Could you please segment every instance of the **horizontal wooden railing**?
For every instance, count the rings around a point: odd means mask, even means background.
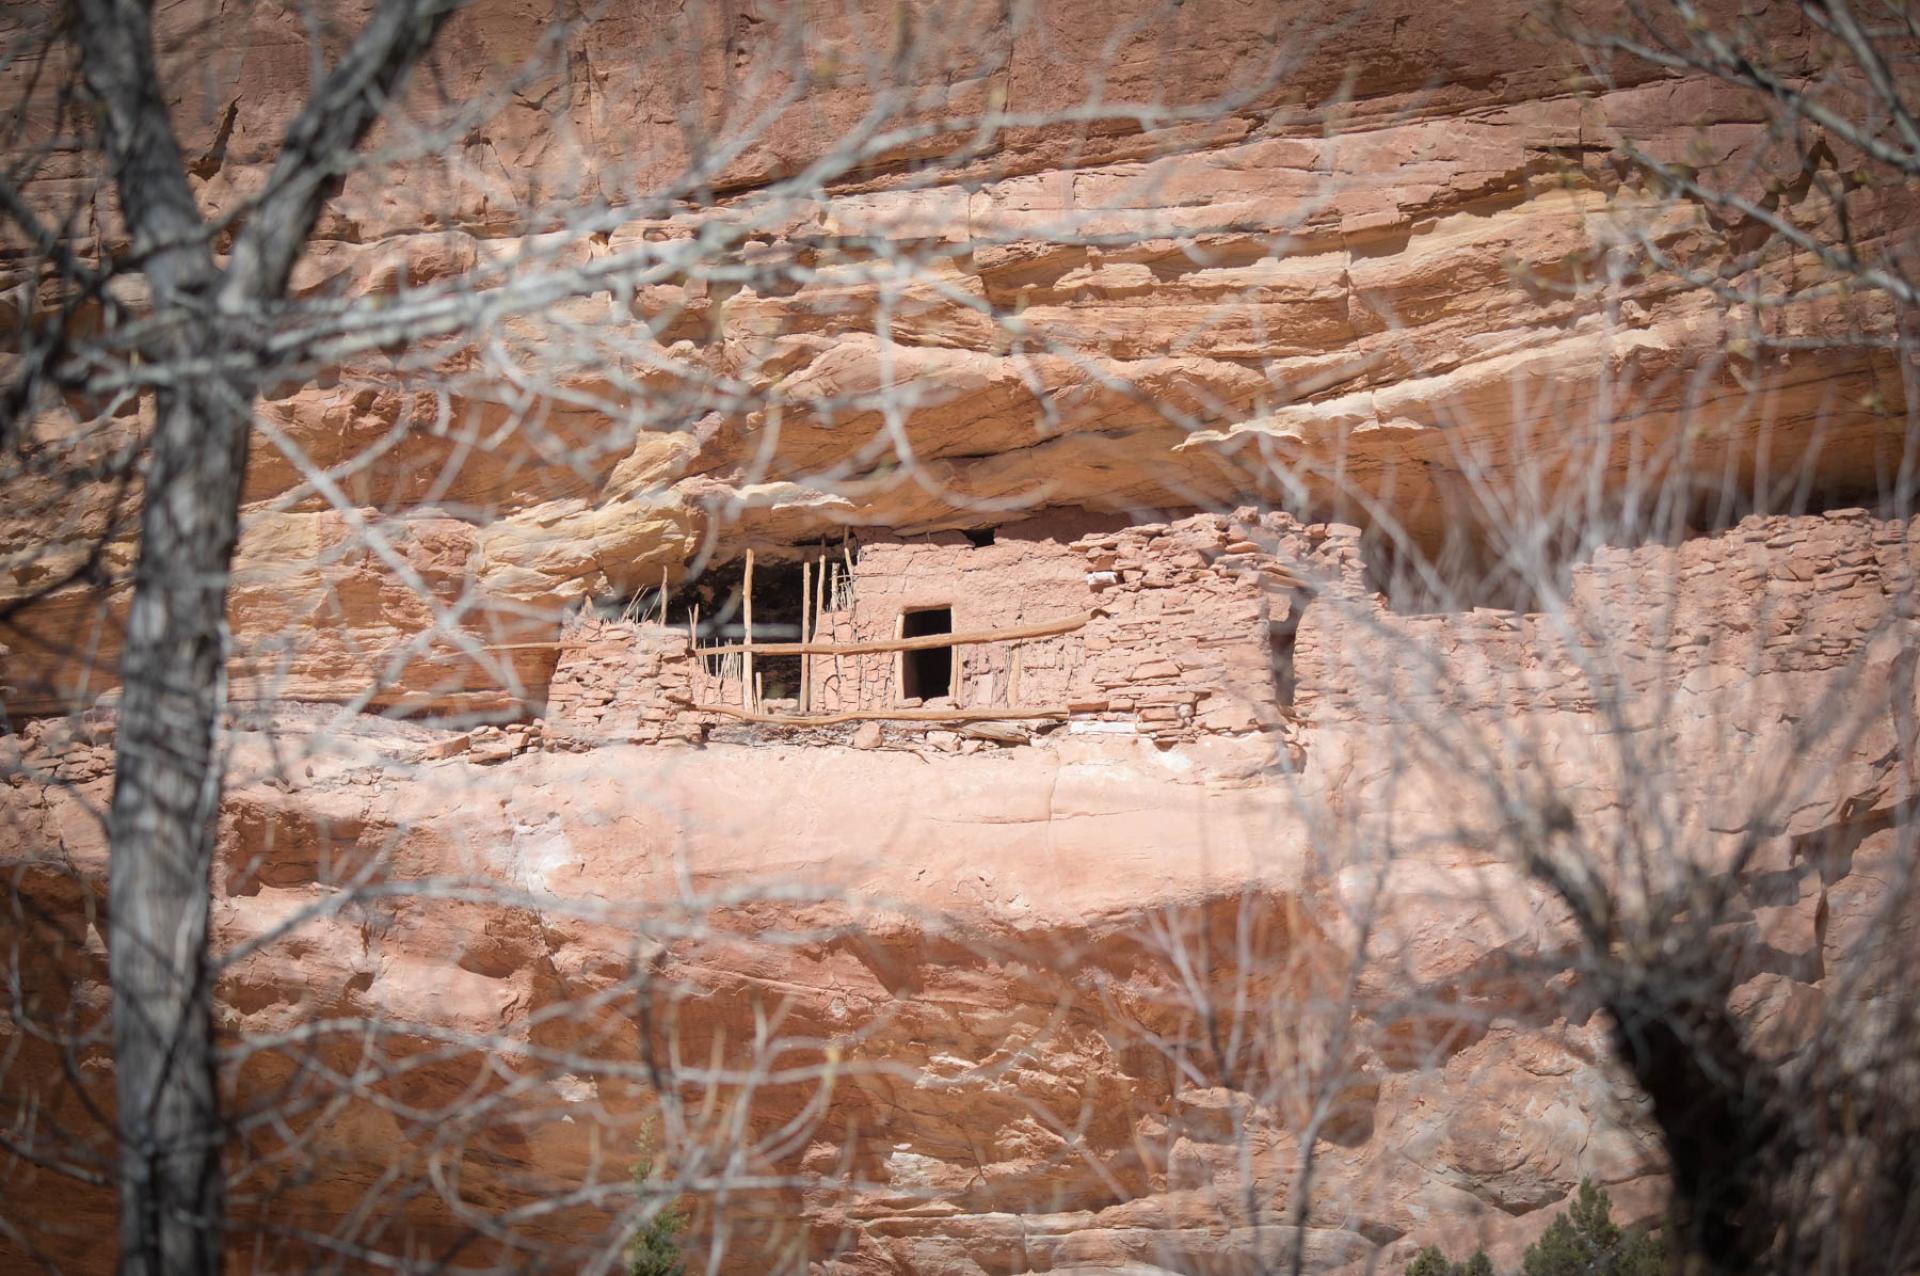
[[[951,709],[896,709],[850,710],[817,715],[769,713],[720,704],[692,703],[686,706],[695,712],[721,715],[745,722],[797,726],[820,726],[862,721],[954,722],[1037,719],[1062,720],[1071,716],[1071,711],[1065,706],[986,706]]]
[[[1090,612],[1059,620],[1003,629],[846,643],[788,642],[733,644],[695,648],[695,654],[705,656],[745,652],[760,656],[803,655],[845,655],[878,654],[1048,637],[1075,631],[1089,623],[1096,614]]]

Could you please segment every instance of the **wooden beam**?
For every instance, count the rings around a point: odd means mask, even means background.
[[[742,707],[749,710],[757,708],[755,693],[755,675],[753,665],[753,580],[755,561],[754,549],[748,548],[745,555],[743,586],[744,636]]]
[[[810,627],[813,597],[812,590],[812,558],[802,558],[802,581],[803,591],[800,628],[800,638],[803,643],[809,642],[813,636]],[[800,662],[800,685],[798,695],[798,708],[802,714],[809,712],[811,707],[811,686],[812,664],[810,655],[802,654]]]
[[[753,645],[753,651],[763,655],[853,655],[890,653],[1054,636],[1078,630],[1091,621],[1095,613],[1086,613],[1060,620],[1004,629],[851,643],[785,642]],[[697,649],[701,655],[725,654],[742,648],[737,645],[722,645]]]
[[[688,707],[694,712],[711,713],[755,723],[798,726],[830,725],[860,721],[964,722],[997,720],[1067,719],[1071,710],[1060,706],[1024,707],[986,707],[967,709],[938,709],[858,710],[803,717],[742,710],[726,705],[696,703]]]
[[[905,667],[905,648],[897,648],[892,663],[892,670],[888,695],[882,703],[895,702],[904,697]],[[902,609],[896,612],[894,628],[894,639],[896,643],[904,639],[906,611]]]

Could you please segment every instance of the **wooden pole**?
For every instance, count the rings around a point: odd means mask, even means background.
[[[856,637],[859,631],[852,621],[853,616],[857,615],[857,601],[855,591],[854,564],[849,531],[843,528],[842,549],[845,571],[845,584],[842,594],[849,605],[850,627]],[[865,702],[864,662],[856,659],[852,662],[855,684],[854,707],[858,710]]]
[[[919,650],[1060,635],[1083,627],[1092,617],[1083,616],[1061,621],[1011,629],[871,642],[833,643],[829,642],[755,644],[754,650],[762,656],[803,654],[822,655],[882,654],[906,650]],[[561,640],[499,644],[478,644],[474,647],[435,655],[460,656],[471,651],[553,650],[569,644]],[[743,645],[721,644],[695,648],[693,653],[707,658],[744,651]]]
[[[1010,628],[950,634],[937,634],[908,638],[897,636],[890,640],[845,643],[785,642],[758,644],[753,649],[761,655],[848,655],[881,654],[1057,636],[1083,628],[1094,617],[1092,612],[1057,620]],[[741,649],[723,645],[701,649],[708,655]]]
[[[803,596],[800,623],[800,638],[803,644],[811,640],[812,593],[812,559],[803,559]],[[809,712],[811,705],[811,679],[812,663],[810,654],[803,653],[800,657],[800,686],[798,696],[798,711],[803,714]]]
[[[743,583],[743,616],[744,642],[742,689],[742,708],[750,711],[758,707],[755,701],[755,678],[753,665],[753,580],[755,557],[753,549],[749,548],[745,556]]]
[[[884,699],[882,703],[897,703],[903,696],[904,691],[905,649],[897,646],[904,640],[904,622],[906,614],[904,610],[896,614],[895,635],[896,653],[893,658],[893,663],[890,694]]]
[[[963,647],[957,645],[950,649],[948,698],[952,706],[959,708],[962,702]]]
[[[804,718],[743,710],[720,704],[694,704],[688,707],[694,712],[716,714],[750,722],[800,726],[827,725],[858,721],[964,722],[993,720],[1066,719],[1071,717],[1071,710],[1063,706],[1008,707],[982,707],[967,709],[905,709],[837,712]]]
[[[846,689],[840,658],[837,654],[832,657],[832,682],[835,703],[843,707],[847,704]],[[832,610],[839,591],[828,589],[826,597],[822,599],[822,616],[833,616],[833,627],[829,634],[830,642],[838,638],[838,611]],[[830,553],[822,555],[820,563],[823,578],[830,580],[838,568],[833,564]]]

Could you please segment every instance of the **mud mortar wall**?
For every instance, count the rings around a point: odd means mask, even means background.
[[[891,653],[813,656],[811,705],[816,715],[907,708],[984,710],[1067,709],[1072,734],[1136,734],[1167,743],[1206,735],[1299,734],[1279,670],[1292,661],[1291,638],[1312,595],[1358,588],[1358,531],[1248,511],[1236,516],[1196,515],[1170,523],[1113,526],[1113,518],[1065,517],[1003,529],[991,544],[977,546],[959,533],[863,540],[853,567],[853,607],[821,613],[816,641],[846,644],[894,639],[902,613],[930,607],[950,608],[955,633],[979,633],[1086,616],[1084,626],[1058,636],[955,646],[957,695],[906,699],[898,691],[900,659]],[[685,629],[583,618],[564,632],[547,711],[549,724],[567,731],[639,743],[700,736],[702,728],[729,724],[727,715],[696,712],[693,705],[741,704],[741,686],[693,656]],[[889,732],[924,735],[946,730],[940,723],[895,722]]]
[[[1599,700],[1763,687],[1767,676],[1838,671],[1859,658],[1868,642],[1900,619],[1896,610],[1911,596],[1920,562],[1920,525],[1848,509],[1804,516],[1752,515],[1726,531],[1673,546],[1604,547],[1568,571],[1564,608],[1551,615],[1489,609],[1398,615],[1369,586],[1310,614],[1299,635],[1300,710],[1325,726],[1353,718],[1385,723],[1425,697],[1469,702],[1486,711],[1591,711]],[[1437,667],[1409,659],[1415,653],[1439,655]]]

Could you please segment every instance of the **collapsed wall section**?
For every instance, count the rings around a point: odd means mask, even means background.
[[[1546,710],[1589,712],[1598,704],[1632,704],[1639,698],[1758,687],[1771,675],[1831,672],[1857,660],[1876,635],[1905,619],[1897,610],[1920,570],[1920,521],[1883,520],[1860,508],[1815,515],[1752,515],[1723,533],[1667,544],[1600,548],[1573,569],[1564,601],[1538,613],[1483,608],[1411,615],[1396,614],[1371,588],[1354,591],[1337,606],[1318,607],[1299,633],[1300,709],[1323,727],[1351,720],[1392,723],[1424,703],[1509,715]]]

